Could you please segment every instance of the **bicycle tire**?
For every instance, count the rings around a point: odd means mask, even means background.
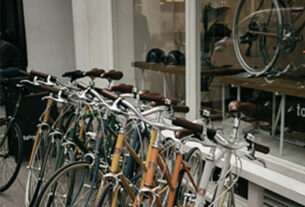
[[[258,76],[263,74],[270,70],[274,65],[280,53],[280,40],[282,36],[282,17],[280,8],[277,0],[269,0],[272,6],[273,3],[276,13],[274,19],[278,21],[275,26],[277,26],[279,30],[273,33],[278,35],[275,37],[270,37],[267,41],[267,35],[261,35],[256,34],[252,35],[247,32],[240,35],[239,31],[243,26],[247,27],[245,31],[255,31],[259,32],[270,33],[270,31],[265,31],[269,27],[272,31],[273,26],[266,25],[262,22],[261,24],[257,23],[254,19],[255,16],[261,13],[264,15],[263,11],[268,11],[268,9],[260,10],[252,13],[246,17],[251,20],[249,24],[246,24],[246,18],[241,19],[241,14],[248,13],[242,10],[245,9],[247,0],[240,0],[237,6],[234,18],[233,27],[233,43],[236,56],[238,61],[244,70],[251,74]],[[258,43],[258,39],[260,43],[259,48],[260,52],[258,58],[254,55],[250,58],[252,45],[249,50],[249,48],[244,47],[246,39],[246,34],[250,38],[254,40],[257,45]],[[270,45],[268,50],[266,44],[267,42],[276,46]],[[273,12],[273,8],[271,6],[270,14],[271,16]],[[267,20],[269,21],[271,20],[270,15]],[[254,29],[250,29],[251,26]],[[251,39],[251,45],[253,44]],[[246,51],[245,55],[244,55],[245,49]]]
[[[85,201],[87,192],[86,190],[91,183],[92,173],[93,168],[91,162],[83,161],[77,161],[64,166],[56,171],[48,180],[43,187],[40,192],[37,198],[34,206],[38,207],[45,206],[82,206]],[[93,188],[94,190],[93,194],[90,198],[89,204],[86,206],[94,206],[98,189],[98,187],[103,176],[101,170],[98,170],[98,177],[95,181]]]
[[[3,192],[9,188],[13,183],[17,177],[18,174],[21,166],[22,161],[23,149],[23,139],[22,135],[21,130],[17,122],[13,122],[10,128],[10,131],[6,134],[8,135],[7,137],[1,136],[0,139],[0,166],[1,170],[0,181],[0,192]],[[5,127],[8,125],[4,124],[3,123],[0,127],[0,128]],[[2,131],[6,132],[6,128]],[[5,133],[2,134],[5,135]],[[17,145],[17,150],[16,148]]]
[[[190,172],[194,181],[197,186],[199,186],[200,179],[203,171],[202,153],[199,149],[195,147],[190,150],[186,155],[185,153],[184,161],[187,166],[190,166]],[[178,185],[177,190],[175,196],[174,205],[177,206],[183,206],[184,202],[188,202],[188,198],[185,198],[185,193],[196,195],[196,191],[192,184],[192,183],[188,175],[185,170],[181,170],[179,174],[178,181]]]
[[[51,138],[47,136],[49,134],[48,130],[42,130],[38,138],[38,142],[35,149],[33,147],[34,153],[31,163],[31,166],[28,167],[28,173],[26,186],[25,193],[25,206],[33,206],[36,199],[41,188],[46,181],[47,178],[51,176],[56,169],[56,165],[58,157],[60,150],[60,141],[55,138],[53,144]]]

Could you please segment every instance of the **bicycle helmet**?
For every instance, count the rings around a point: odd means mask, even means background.
[[[164,59],[165,55],[165,52],[162,50],[158,48],[154,48],[152,49],[147,53],[146,60],[147,63],[162,63]]]
[[[185,55],[181,52],[178,50],[174,50],[170,52],[169,52],[167,56],[166,56],[164,60],[164,64],[169,65],[185,65]]]

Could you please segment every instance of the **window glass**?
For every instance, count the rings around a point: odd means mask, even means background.
[[[119,54],[115,60],[115,66],[119,69],[129,67],[129,73],[125,80],[136,85],[140,88],[144,88],[169,95],[183,97],[184,91],[184,76],[180,76],[169,73],[165,73],[166,80],[163,79],[164,75],[159,69],[165,65],[164,61],[166,56],[173,50],[183,58],[185,49],[185,10],[184,1],[178,0],[164,0],[156,1],[144,0],[122,1],[116,0],[114,4],[114,18],[115,54]],[[151,66],[136,67],[134,68],[130,65],[135,62],[146,62],[147,53],[156,47],[160,53],[156,54],[160,60],[151,60],[151,65],[156,62],[154,71],[147,69]],[[183,60],[179,63],[167,62],[167,65],[184,67]]]

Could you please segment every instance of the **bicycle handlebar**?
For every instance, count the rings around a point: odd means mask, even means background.
[[[176,117],[172,120],[172,124],[183,127],[184,128],[192,131],[196,133],[202,133],[203,129],[203,126],[199,124],[197,124],[187,120],[180,118]]]
[[[113,86],[109,89],[112,91],[116,91],[122,93],[132,93],[133,91],[134,86],[133,85],[123,84],[118,84],[120,85]]]
[[[162,101],[162,97],[163,98],[161,95],[153,93],[147,92],[149,93],[145,93],[139,94],[139,99],[143,101]]]
[[[150,125],[160,129],[165,129],[173,131],[181,130],[183,128],[179,127],[160,123],[151,121],[144,117],[142,113],[141,113],[130,103],[125,100],[122,99],[121,102],[121,104],[127,108],[129,108],[134,114],[138,116],[138,118]],[[164,111],[164,107],[158,107],[159,111]],[[153,111],[154,109],[154,108],[150,110]],[[145,113],[148,114],[148,112]],[[157,113],[157,110],[156,111]]]
[[[268,147],[255,142],[253,142],[255,151],[262,152],[260,153],[268,154],[270,152],[270,148]]]
[[[56,82],[57,78],[57,77],[49,75],[48,74],[33,70],[29,73],[32,75],[40,77],[44,79],[48,79],[46,78],[50,77],[50,80],[54,82]]]
[[[187,106],[177,105],[179,106],[173,106],[173,108],[174,112],[187,113],[189,112],[189,107]]]
[[[58,90],[60,89],[52,87],[45,85],[42,84],[38,86],[41,88],[42,88],[42,89],[52,93],[56,94],[60,91]]]

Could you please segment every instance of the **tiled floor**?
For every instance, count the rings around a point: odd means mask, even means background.
[[[26,163],[23,163],[23,166],[22,166],[18,176],[13,185],[6,191],[2,193],[0,193],[0,207],[20,207],[24,206],[24,196],[26,180],[27,175],[25,165],[26,167]]]

